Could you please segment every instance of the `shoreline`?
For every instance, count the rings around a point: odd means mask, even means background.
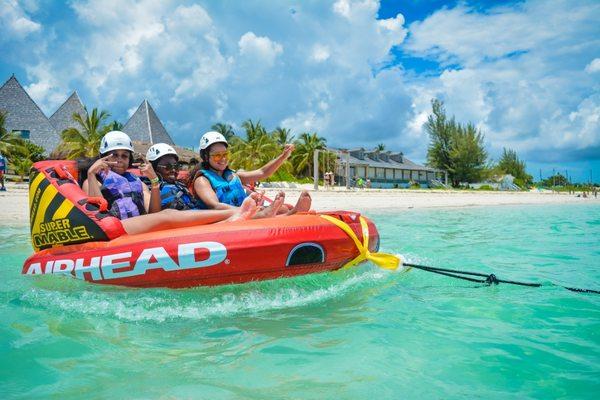
[[[272,198],[280,190],[286,192],[286,202],[291,204],[295,203],[302,189],[308,190],[313,200],[313,209],[319,211],[327,211],[342,210],[355,211],[365,214],[375,211],[388,212],[399,212],[415,209],[446,208],[451,209],[456,208],[514,205],[585,204],[600,204],[600,197],[577,197],[573,194],[545,192],[511,192],[440,190],[430,189],[371,189],[349,190],[342,188],[315,191],[312,185],[305,184],[295,188],[268,188],[265,192],[267,197]],[[28,184],[7,183],[7,192],[0,192],[0,225],[5,226],[20,226],[29,224],[28,197]]]

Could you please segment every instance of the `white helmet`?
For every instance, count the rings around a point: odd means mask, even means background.
[[[158,143],[153,145],[149,148],[147,152],[146,157],[148,161],[153,161],[157,160],[162,157],[169,154],[174,155],[178,159],[177,153],[172,146],[165,143]]]
[[[205,133],[200,140],[200,150],[204,150],[214,143],[224,143],[227,145],[228,143],[226,139],[221,133],[214,131],[210,131],[206,133]]]
[[[119,131],[109,131],[102,139],[100,145],[100,154],[104,154],[110,151],[119,149],[126,150],[133,152],[133,147],[132,142],[130,138],[126,133]]]

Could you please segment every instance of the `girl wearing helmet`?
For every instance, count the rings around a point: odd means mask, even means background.
[[[200,156],[203,162],[191,173],[188,186],[191,193],[195,194],[202,206],[214,209],[226,209],[239,206],[247,195],[243,187],[270,176],[287,160],[294,148],[294,144],[286,144],[280,156],[269,162],[259,169],[251,171],[241,171],[235,172],[228,168],[229,160],[228,143],[224,136],[217,132],[212,131],[204,134],[200,141]],[[277,206],[283,203],[284,191],[278,194],[272,206],[265,210],[265,216],[270,216],[279,213],[294,213],[300,211],[306,211],[310,209],[311,200],[308,192],[303,191],[295,207]]]
[[[178,156],[174,148],[165,143],[157,143],[150,147],[147,152],[146,157],[150,162],[153,168],[156,172],[160,180],[159,188],[160,187],[161,209],[189,210],[199,208],[196,200],[189,192],[186,186],[177,180],[178,170],[179,172]]]
[[[128,172],[127,168],[132,165],[133,146],[128,135],[119,131],[113,131],[106,134],[102,139],[100,148],[101,156],[88,169],[88,178],[83,182],[82,189],[91,197],[103,197],[108,201],[111,214],[121,219],[123,227],[128,234],[133,234],[212,223],[227,220],[247,219],[252,217],[257,211],[256,201],[257,195],[242,204],[241,210],[178,211],[170,209],[161,210],[160,201],[159,180],[151,164],[140,165],[140,172],[149,179],[152,185],[151,193],[138,177]]]
[[[87,180],[83,182],[82,188],[88,195],[97,197],[102,196],[108,201],[110,214],[122,220],[141,215],[160,211],[160,195],[157,176],[150,164],[139,164],[140,172],[152,182],[152,190],[147,188],[138,177],[126,170],[133,165],[133,145],[128,135],[120,131],[110,131],[102,138],[100,146],[100,158],[93,163],[88,170]]]

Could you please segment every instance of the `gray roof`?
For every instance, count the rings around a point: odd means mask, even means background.
[[[174,145],[173,141],[161,122],[153,109],[149,104],[147,100],[144,100],[122,129],[123,131],[129,135],[133,141],[148,142],[153,144],[162,142],[167,144]]]
[[[44,148],[48,153],[57,146],[60,140],[60,136],[46,116],[29,95],[13,75],[0,88],[0,109],[7,114],[6,117],[5,127],[8,131],[21,130],[28,130],[30,133],[30,141]]]
[[[72,128],[80,128],[76,122],[72,118],[74,114],[79,114],[84,120],[87,116],[87,113],[76,91],[74,91],[69,97],[55,112],[49,119],[51,123],[55,128],[58,133],[62,133],[65,129]]]
[[[418,164],[410,160],[405,156],[402,157],[402,162],[398,162],[390,158],[388,161],[384,161],[376,156],[377,153],[372,151],[365,151],[365,155],[364,159],[359,159],[349,154],[349,161],[350,165],[355,165],[372,167],[383,168],[389,168],[407,170],[424,171],[428,171],[432,172],[437,171],[436,169]],[[338,153],[339,156],[342,150],[335,149],[327,149]],[[341,161],[345,163],[346,155],[341,156]],[[399,154],[391,152],[386,152],[388,155]],[[365,150],[363,149],[353,149],[350,151],[361,150]]]

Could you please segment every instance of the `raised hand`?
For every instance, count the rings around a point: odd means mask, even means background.
[[[286,157],[289,157],[295,148],[295,145],[293,144],[285,144],[284,148],[283,153]]]
[[[108,172],[112,166],[118,165],[116,161],[111,161],[112,155],[108,155],[97,160],[89,167],[88,171],[88,175],[95,175],[101,172],[101,171]]]
[[[136,166],[139,168],[141,174],[151,180],[157,178],[157,175],[153,168],[151,163],[145,162],[141,162],[143,163],[135,163],[131,165]]]

